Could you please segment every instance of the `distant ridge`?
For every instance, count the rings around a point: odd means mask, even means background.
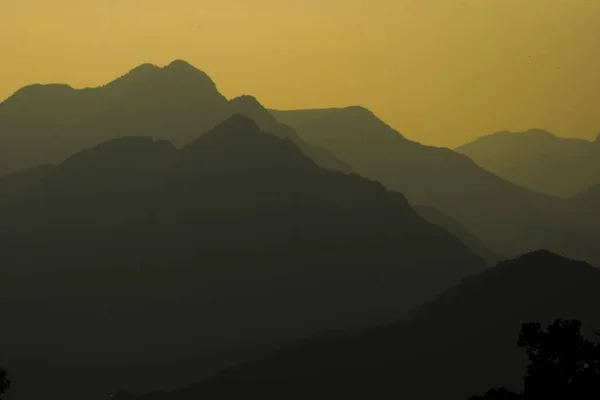
[[[494,171],[503,170],[521,164],[542,154],[560,151],[570,151],[583,148],[591,142],[583,139],[560,137],[544,129],[535,128],[522,132],[503,131],[485,135],[456,149],[459,153],[467,155],[483,167]]]
[[[500,176],[515,183],[540,192],[561,197],[573,197],[591,186],[600,183],[600,151],[594,143],[583,139],[565,138],[558,137],[544,130],[535,129],[524,132],[500,132],[484,136],[456,149],[460,153],[467,155],[479,165]]]
[[[216,85],[208,75],[185,61],[181,60],[175,60],[163,67],[159,67],[153,64],[148,63],[137,66],[121,77],[103,86],[119,84],[128,84],[145,81],[145,80],[154,78],[159,75],[170,75],[180,79],[184,77],[192,77],[197,81],[203,80],[206,85],[213,88],[216,92]]]
[[[241,113],[257,121],[262,130],[284,137],[289,137],[307,154],[323,167],[351,173],[351,167],[336,159],[328,150],[304,142],[295,132],[293,128],[283,126],[266,111],[255,98],[244,97],[230,101],[220,94],[216,85],[207,74],[182,60],[176,60],[163,67],[150,64],[142,64],[115,80],[97,88],[75,89],[67,85],[32,85],[19,90],[0,105],[0,175],[45,164],[57,164],[73,153],[111,139],[127,136],[145,136],[168,140],[181,147],[195,139],[200,133],[205,132],[235,113]]]
[[[599,228],[582,221],[595,219],[600,213],[589,209],[579,210],[575,203],[538,192],[500,177],[478,165],[466,155],[448,149],[422,145],[407,139],[363,107],[349,107],[340,109],[285,111],[270,110],[281,123],[292,125],[303,139],[331,150],[336,157],[350,165],[358,174],[380,182],[390,189],[405,194],[411,204],[433,208],[456,221],[488,247],[494,253],[512,257],[537,248],[546,248],[559,253],[593,262],[600,262]],[[535,129],[524,135],[535,143],[541,141],[551,143],[563,143],[545,130]],[[522,137],[504,132],[481,140],[486,143],[504,137]],[[581,183],[580,176],[571,172],[561,177],[575,184]],[[568,140],[569,145],[587,147],[591,142],[578,140]],[[503,153],[501,147],[491,146],[493,156]],[[600,161],[600,156],[593,160],[585,158],[588,167]],[[600,173],[600,167],[588,173]]]

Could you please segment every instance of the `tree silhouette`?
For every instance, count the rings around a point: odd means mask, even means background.
[[[5,392],[9,389],[10,385],[10,381],[8,378],[7,373],[4,369],[0,368],[0,399],[2,399]]]
[[[600,345],[585,338],[581,331],[581,322],[577,320],[562,320],[557,320],[544,331],[539,323],[523,323],[518,340],[518,346],[525,349],[530,362],[524,381],[524,390],[522,394],[512,393],[503,388],[490,390],[483,396],[473,396],[470,400],[501,400],[518,399],[537,400],[554,398],[561,399],[600,399]]]

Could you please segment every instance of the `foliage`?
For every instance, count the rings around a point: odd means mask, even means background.
[[[4,394],[10,387],[10,380],[8,379],[7,372],[4,370],[0,368],[0,399],[2,398]]]
[[[581,332],[582,323],[577,320],[557,320],[544,331],[539,323],[527,323],[523,324],[518,340],[518,346],[525,349],[530,362],[524,381],[524,390],[522,394],[512,393],[503,388],[490,390],[483,396],[473,396],[471,400],[485,399],[490,400],[501,400],[518,399],[537,400],[554,398],[561,399],[595,399],[600,398],[600,345],[587,339]]]

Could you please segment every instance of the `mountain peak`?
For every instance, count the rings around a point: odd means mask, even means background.
[[[60,95],[70,94],[76,90],[69,85],[65,84],[32,84],[19,89],[8,99],[12,100],[17,99],[23,97],[31,97],[35,99],[44,99],[45,97],[62,96]]]
[[[278,122],[260,103],[255,97],[248,95],[243,95],[230,100],[229,103],[233,113],[249,118],[256,122],[261,129],[271,133],[276,134],[278,130],[277,128]]]
[[[162,68],[150,63],[144,63],[134,68],[124,75],[105,86],[112,86],[116,85],[125,86],[133,84],[148,83],[152,83],[157,81],[168,82],[179,82],[187,85],[191,84],[198,85],[212,92],[216,90],[216,85],[208,75],[185,61],[181,60],[175,60]]]
[[[528,269],[530,271],[543,271],[549,273],[552,271],[559,271],[566,265],[571,265],[575,264],[587,268],[592,268],[592,266],[586,262],[582,261],[577,261],[545,249],[541,249],[526,253],[512,260],[504,261],[498,264],[498,270],[502,270],[502,266],[506,266],[512,268]]]
[[[165,69],[169,69],[183,71],[201,71],[189,63],[185,61],[180,59],[176,59],[166,66]]]
[[[248,174],[249,169],[267,170],[269,175],[276,172],[280,173],[283,169],[296,172],[303,171],[307,168],[316,168],[315,162],[309,158],[288,138],[283,139],[263,131],[255,121],[245,116],[238,114],[234,114],[226,120],[201,136],[183,149],[184,156],[196,163],[218,163],[214,165],[222,165],[223,160],[235,160],[228,168],[229,172]]]
[[[230,100],[230,103],[239,103],[255,107],[258,107],[263,108],[263,107],[255,97],[251,95],[241,95],[237,97]]]
[[[208,74],[189,63],[183,60],[178,59],[173,61],[169,64],[162,68],[163,73],[167,73],[168,75],[182,77],[192,77],[196,79],[209,82],[213,86],[217,87]]]
[[[542,260],[546,259],[567,260],[564,256],[554,253],[546,249],[540,249],[538,250],[531,251],[520,256],[518,258],[522,260]]]
[[[150,63],[145,63],[133,68],[130,72],[129,70],[129,74],[140,74],[144,75],[157,72],[158,71],[160,71],[160,67]]]
[[[556,136],[552,133],[546,130],[538,128],[531,128],[533,129],[529,129],[524,133],[531,136],[546,137],[555,138]]]
[[[186,147],[188,149],[192,149],[212,138],[220,138],[221,141],[224,137],[228,141],[233,142],[237,141],[236,139],[241,139],[261,133],[259,126],[252,119],[237,113],[231,116],[227,119],[214,127],[209,131],[202,135]]]
[[[215,127],[211,132],[238,132],[255,133],[260,132],[260,129],[256,122],[250,118],[238,113],[235,113],[230,117],[220,124]]]
[[[374,115],[372,111],[365,107],[358,105],[352,105],[354,106],[349,106],[344,108],[346,111],[350,111],[363,114],[365,115],[372,116]]]

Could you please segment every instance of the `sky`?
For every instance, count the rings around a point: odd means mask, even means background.
[[[225,97],[253,94],[265,107],[283,109],[364,106],[409,138],[426,144],[454,147],[488,133],[503,130],[547,129],[561,136],[595,138],[600,128],[600,0],[161,0],[0,0],[0,101],[18,89],[31,83],[67,83],[76,88],[103,85],[143,62],[164,65],[175,59],[186,60],[211,76]]]

